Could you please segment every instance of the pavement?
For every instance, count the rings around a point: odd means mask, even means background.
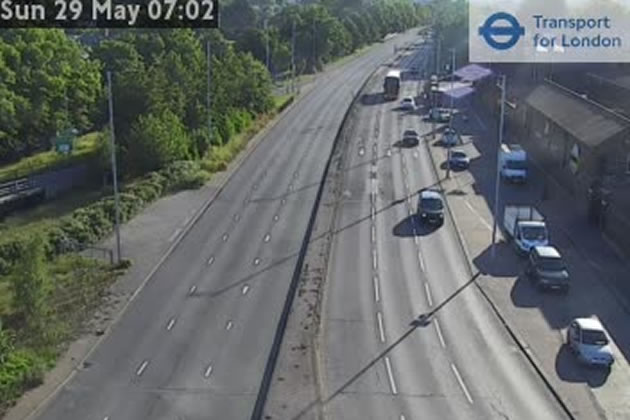
[[[294,404],[279,418],[382,419],[410,420],[423,418],[468,419],[514,418],[519,419],[555,419],[568,417],[480,292],[474,286],[480,275],[471,271],[454,225],[448,214],[444,225],[436,229],[419,224],[415,215],[417,194],[422,187],[439,187],[428,146],[422,141],[417,147],[403,147],[398,141],[405,129],[415,129],[423,135],[431,129],[419,113],[399,111],[397,103],[381,101],[383,68],[366,87],[350,123],[353,134],[347,136],[346,153],[342,162],[340,199],[335,215],[331,252],[327,268],[319,343],[320,389],[317,399]],[[417,49],[402,60],[402,67],[413,67],[429,55],[429,51]],[[405,79],[400,96],[417,95],[418,80]]]
[[[202,189],[161,199],[122,229],[123,255],[135,264],[115,287],[110,312],[102,316],[105,335],[85,337],[73,344],[59,367],[48,375],[45,384],[25,397],[7,418],[71,419],[205,419],[209,418],[226,419],[249,418],[256,400],[278,322],[326,162],[345,110],[367,76],[392,53],[392,45],[378,44],[368,53],[320,76],[299,99],[267,130],[256,139],[223,179],[218,179]]]
[[[615,251],[597,229],[587,225],[585,209],[532,162],[529,182],[525,185],[519,186],[502,183],[498,222],[500,227],[502,207],[506,204],[530,204],[536,206],[545,216],[549,224],[551,240],[567,260],[571,277],[571,290],[567,297],[539,294],[523,276],[524,258],[517,257],[511,245],[506,242],[499,228],[496,259],[492,259],[491,244],[492,238],[497,138],[495,131],[498,122],[480,106],[473,106],[467,123],[456,115],[454,126],[461,134],[459,147],[471,156],[471,165],[468,171],[451,172],[451,179],[445,179],[444,163],[448,152],[443,147],[431,147],[432,155],[448,199],[449,204],[472,267],[488,274],[481,278],[478,284],[515,334],[547,382],[555,391],[575,418],[602,418],[615,419],[630,418],[630,400],[626,397],[630,384],[630,332],[627,328],[628,306],[627,262]],[[564,344],[567,326],[574,317],[596,315],[603,321],[614,341],[615,364],[610,372],[579,366]]]

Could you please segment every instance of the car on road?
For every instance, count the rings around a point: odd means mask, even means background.
[[[445,146],[453,146],[457,145],[458,141],[458,136],[457,132],[453,129],[451,128],[447,128],[444,132],[442,138],[442,145]]]
[[[400,108],[404,110],[408,110],[412,111],[416,109],[416,103],[414,98],[410,96],[407,96],[402,99],[400,106]]]
[[[420,141],[420,137],[418,133],[414,130],[406,130],[403,135],[402,144],[404,146],[408,147],[412,147],[418,145]]]
[[[421,222],[436,225],[442,225],[444,221],[444,203],[441,195],[438,191],[428,189],[420,191],[417,214]]]
[[[466,153],[462,150],[459,149],[455,149],[450,151],[450,157],[448,161],[449,166],[453,169],[467,169],[470,164],[470,160]]]
[[[608,335],[602,323],[595,317],[577,318],[572,321],[567,331],[567,345],[571,351],[578,359],[582,363],[594,366],[601,366],[610,368],[614,362],[614,358]]]
[[[534,246],[530,252],[526,268],[526,274],[539,290],[554,290],[567,293],[569,289],[570,278],[566,264],[559,251],[554,246]]]
[[[445,108],[432,108],[430,114],[430,118],[435,121],[439,123],[447,123],[450,121],[451,115],[449,110]]]

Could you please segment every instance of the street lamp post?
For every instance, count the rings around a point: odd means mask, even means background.
[[[502,75],[500,80],[501,98],[501,108],[499,130],[499,135],[497,155],[494,204],[494,221],[492,233],[492,240],[491,255],[493,259],[496,257],[496,239],[498,223],[499,202],[500,192],[500,180],[501,176],[500,171],[500,152],[503,141],[504,122],[505,114],[506,90],[506,76]]]
[[[456,52],[454,47],[451,51],[452,52],[451,73],[451,81],[450,104],[449,131],[449,135],[454,135],[452,130],[454,113],[454,84],[456,57]],[[447,148],[447,167],[446,178],[450,178],[451,154],[451,141],[448,141]]]
[[[111,161],[113,182],[115,209],[115,221],[116,253],[116,262],[121,263],[121,249],[120,226],[120,207],[118,187],[117,176],[116,148],[115,143],[114,117],[113,112],[113,101],[112,88],[111,71],[107,71],[108,95],[108,103],[111,147]]]

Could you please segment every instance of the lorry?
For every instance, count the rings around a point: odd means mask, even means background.
[[[516,251],[521,255],[529,253],[533,247],[540,246],[549,246],[549,235],[544,216],[535,208],[531,206],[510,205],[506,205],[504,211],[503,226],[509,240],[513,240]]]
[[[392,70],[387,73],[383,85],[384,93],[383,95],[385,100],[396,100],[399,96],[401,81],[401,74],[400,70]]]
[[[502,144],[499,157],[499,169],[501,177],[507,181],[524,183],[527,179],[528,172],[527,157],[527,153],[519,144]]]

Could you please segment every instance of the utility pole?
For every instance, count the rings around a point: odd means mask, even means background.
[[[497,155],[494,205],[494,221],[492,235],[492,240],[491,255],[493,259],[496,257],[496,237],[498,222],[499,203],[500,191],[500,181],[501,177],[500,170],[500,157],[501,147],[503,143],[504,117],[505,115],[506,89],[506,76],[502,75],[500,80],[501,98],[501,105],[499,131],[499,137]]]
[[[115,208],[115,229],[117,256],[116,262],[121,263],[121,249],[120,226],[120,206],[118,189],[117,174],[116,152],[115,133],[114,124],[113,103],[111,71],[107,71],[108,95],[109,117],[111,148],[111,162],[113,181]]]
[[[291,89],[292,93],[295,92],[295,72],[296,74],[295,67],[295,29],[296,23],[295,25],[295,20],[293,20],[292,25],[292,30],[291,51]]]
[[[450,104],[449,131],[452,133],[449,135],[455,135],[452,130],[454,113],[454,87],[455,65],[456,57],[455,52],[456,52],[454,47],[452,50],[451,75],[451,81]],[[451,152],[452,146],[450,140],[447,145],[447,169],[446,178],[450,178],[451,160]]]
[[[211,104],[211,59],[212,61],[211,54],[211,44],[209,38],[206,43],[207,65],[207,101],[208,123],[208,140],[211,141],[212,139],[212,127]]]
[[[437,44],[436,55],[436,74],[439,78],[440,70],[440,57],[441,41],[439,37],[437,35],[436,37]]]
[[[271,72],[270,65],[270,59],[269,42],[268,23],[268,19],[266,16],[264,22],[265,42],[265,50],[266,48],[265,55],[265,60],[266,66],[269,72]]]

